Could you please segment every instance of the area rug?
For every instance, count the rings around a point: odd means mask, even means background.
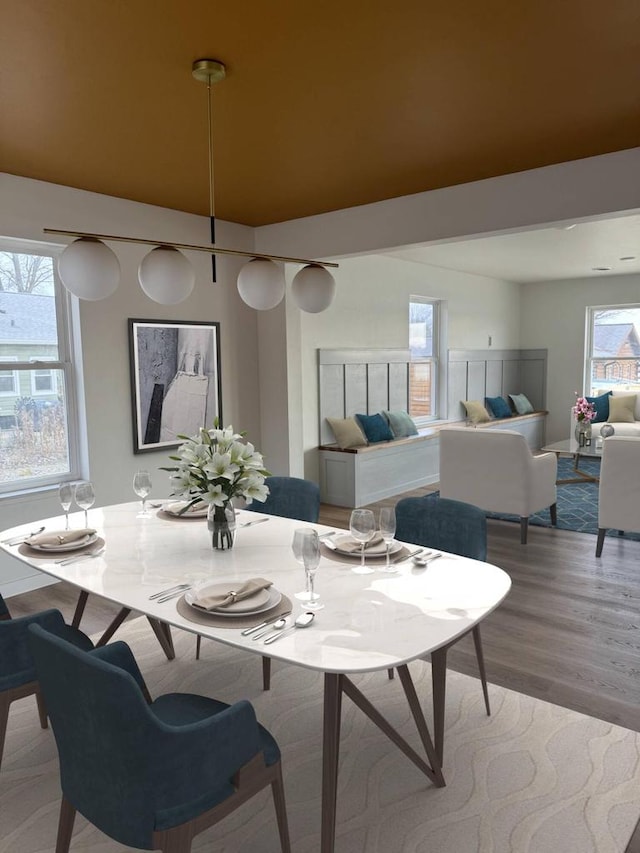
[[[640,814],[640,734],[490,684],[493,716],[485,715],[479,681],[450,671],[448,685],[444,775],[448,786],[438,790],[345,698],[343,706],[343,735],[341,744],[336,853],[617,853],[623,853]],[[262,692],[260,658],[205,640],[200,661],[194,660],[194,636],[175,631],[177,660],[167,662],[144,619],[125,622],[118,635],[131,644],[153,695],[174,690],[204,693],[232,702],[242,697],[252,700],[260,720],[273,732],[281,747],[293,851],[297,853],[318,853],[320,832],[322,677],[314,672],[275,663],[271,692]],[[52,732],[39,729],[33,697],[14,703],[10,717],[5,756],[0,776],[0,852],[5,853],[49,853],[53,851],[60,794],[56,752]],[[219,824],[196,837],[192,850],[220,853],[276,853],[280,850],[270,795],[264,792]],[[390,682],[382,671],[357,677],[357,684],[408,739],[417,746],[417,739],[398,678]],[[121,853],[126,850],[77,817],[71,853]],[[416,662],[410,665],[420,698],[430,703],[430,673],[427,663]]]

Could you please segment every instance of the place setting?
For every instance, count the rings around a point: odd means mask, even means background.
[[[351,512],[349,533],[329,533],[321,536],[322,555],[341,563],[348,562],[353,563],[351,571],[356,574],[370,574],[376,571],[397,572],[397,564],[416,555],[394,539],[396,527],[395,512],[393,507],[381,508],[377,523],[373,511],[365,509],[356,509]]]
[[[290,599],[274,587],[270,580],[258,577],[244,581],[232,580],[209,580],[203,581],[185,590],[175,587],[173,591],[167,590],[149,597],[161,603],[177,596],[176,607],[181,616],[193,622],[211,626],[227,628],[255,628],[263,623],[267,624],[291,613],[293,604]]]
[[[95,529],[88,526],[88,509],[92,507],[95,501],[93,485],[88,480],[76,484],[64,483],[59,486],[58,495],[65,517],[65,528],[54,530],[42,528],[23,538],[19,543],[19,552],[25,556],[62,555],[56,562],[65,563],[86,556],[93,556],[103,551],[106,542],[100,537]],[[85,527],[70,528],[69,511],[73,501],[85,512]]]

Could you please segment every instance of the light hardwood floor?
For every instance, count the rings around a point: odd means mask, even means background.
[[[509,573],[513,588],[504,603],[482,623],[482,634],[488,681],[640,732],[640,543],[615,536],[606,539],[602,559],[595,559],[596,536],[530,526],[528,546],[519,545],[519,524],[489,520],[488,560]],[[77,596],[73,588],[60,584],[11,598],[9,604],[14,616],[55,605],[70,620]],[[118,608],[91,595],[81,627],[90,634],[99,631],[108,623]],[[477,675],[476,658],[470,638],[459,643],[449,652],[449,667],[469,675]],[[322,505],[321,522],[348,528],[349,509]],[[625,853],[640,853],[639,827]],[[372,509],[397,503],[398,497],[372,505]],[[422,489],[410,494],[425,494],[430,490]]]

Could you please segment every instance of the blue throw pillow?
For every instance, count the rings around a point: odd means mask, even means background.
[[[588,402],[593,404],[595,411],[595,417],[592,421],[592,423],[597,423],[606,422],[609,417],[609,399],[612,394],[612,390],[598,396],[592,397],[585,397]]]
[[[383,441],[392,441],[394,437],[385,418],[380,414],[371,415],[361,414],[356,414],[355,416],[370,444]]]
[[[508,402],[502,397],[495,397],[493,398],[485,398],[485,403],[494,418],[508,418],[512,416],[511,409]]]

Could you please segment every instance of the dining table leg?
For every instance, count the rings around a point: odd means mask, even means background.
[[[89,595],[88,591],[81,590],[79,595],[74,614],[71,625],[75,628],[79,627]]]
[[[441,767],[443,763],[443,754],[445,719],[446,675],[446,666],[448,645],[431,653],[432,679],[432,692],[435,750]]]
[[[335,826],[336,822],[338,766],[341,713],[341,700],[343,675],[334,673],[325,673],[324,680],[323,760],[322,781],[322,797],[321,812],[322,816],[321,831],[321,853],[333,853],[335,845]]]

